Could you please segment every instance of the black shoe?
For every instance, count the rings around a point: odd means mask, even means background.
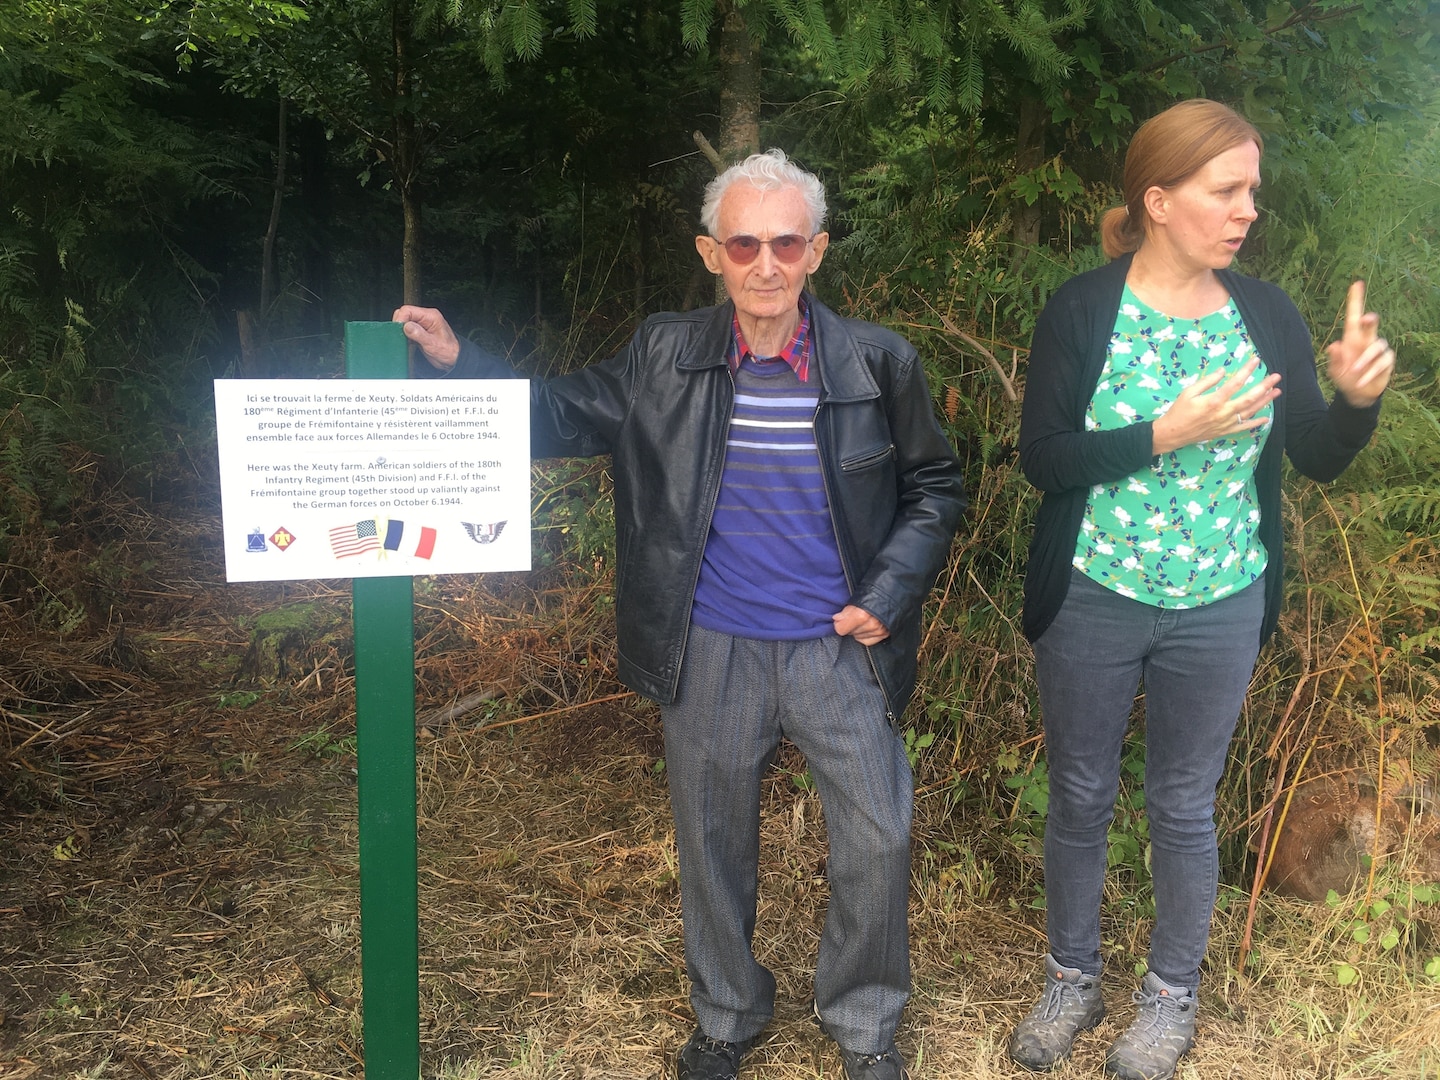
[[[814,1017],[822,1032],[836,1043],[843,1065],[846,1080],[908,1080],[909,1076],[903,1056],[892,1042],[886,1050],[873,1054],[866,1054],[848,1050],[839,1043],[820,1016],[816,1004]]]
[[[889,1049],[877,1054],[863,1054],[847,1050],[837,1044],[847,1080],[908,1080],[908,1074],[904,1060],[897,1048],[892,1044]]]
[[[730,1042],[709,1038],[698,1027],[678,1053],[676,1060],[676,1080],[736,1080],[741,1060],[754,1044],[754,1039],[737,1042]]]

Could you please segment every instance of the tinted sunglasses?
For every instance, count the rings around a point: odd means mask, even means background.
[[[798,234],[784,234],[765,241],[751,235],[733,235],[722,243],[730,259],[738,265],[746,265],[754,261],[763,246],[768,244],[775,259],[783,264],[794,264],[802,258],[813,236],[808,238]]]

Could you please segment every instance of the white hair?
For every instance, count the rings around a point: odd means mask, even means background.
[[[718,224],[719,206],[726,191],[734,184],[744,180],[760,191],[775,191],[787,188],[796,188],[804,199],[810,218],[810,234],[818,233],[824,225],[827,210],[824,187],[818,177],[795,164],[777,147],[764,152],[753,154],[722,172],[706,186],[701,212],[701,224],[708,234],[715,237]]]

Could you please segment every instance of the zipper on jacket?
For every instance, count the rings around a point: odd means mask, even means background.
[[[817,456],[827,499],[827,506],[847,587],[853,596],[855,587],[853,574],[836,518],[835,502],[825,454],[820,451],[821,411],[827,404],[822,401],[817,403],[815,423]],[[888,691],[881,677],[870,646],[861,644],[884,702],[886,719],[891,730],[898,736],[900,732],[898,718],[893,712]],[[849,463],[840,463],[841,471],[850,471],[894,454],[895,450],[893,442],[883,451]]]
[[[882,449],[868,454],[863,457],[840,463],[841,472],[854,472],[888,459],[893,459],[896,455],[895,445],[891,443]]]
[[[696,560],[689,593],[689,601],[682,631],[681,646],[671,687],[672,700],[678,692],[680,675],[688,645],[688,635],[695,593],[703,563],[703,550],[718,502],[719,490],[723,479],[724,461],[727,452],[729,427],[733,414],[736,389],[733,372],[729,372],[727,363],[727,372],[731,385],[731,394],[723,419],[723,429],[725,433],[718,473],[716,477],[705,521],[705,532],[700,555]]]

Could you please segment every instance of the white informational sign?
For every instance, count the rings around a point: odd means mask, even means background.
[[[221,380],[214,381],[226,576],[229,582],[371,577],[526,570],[531,568],[529,420],[529,385],[527,380]]]

